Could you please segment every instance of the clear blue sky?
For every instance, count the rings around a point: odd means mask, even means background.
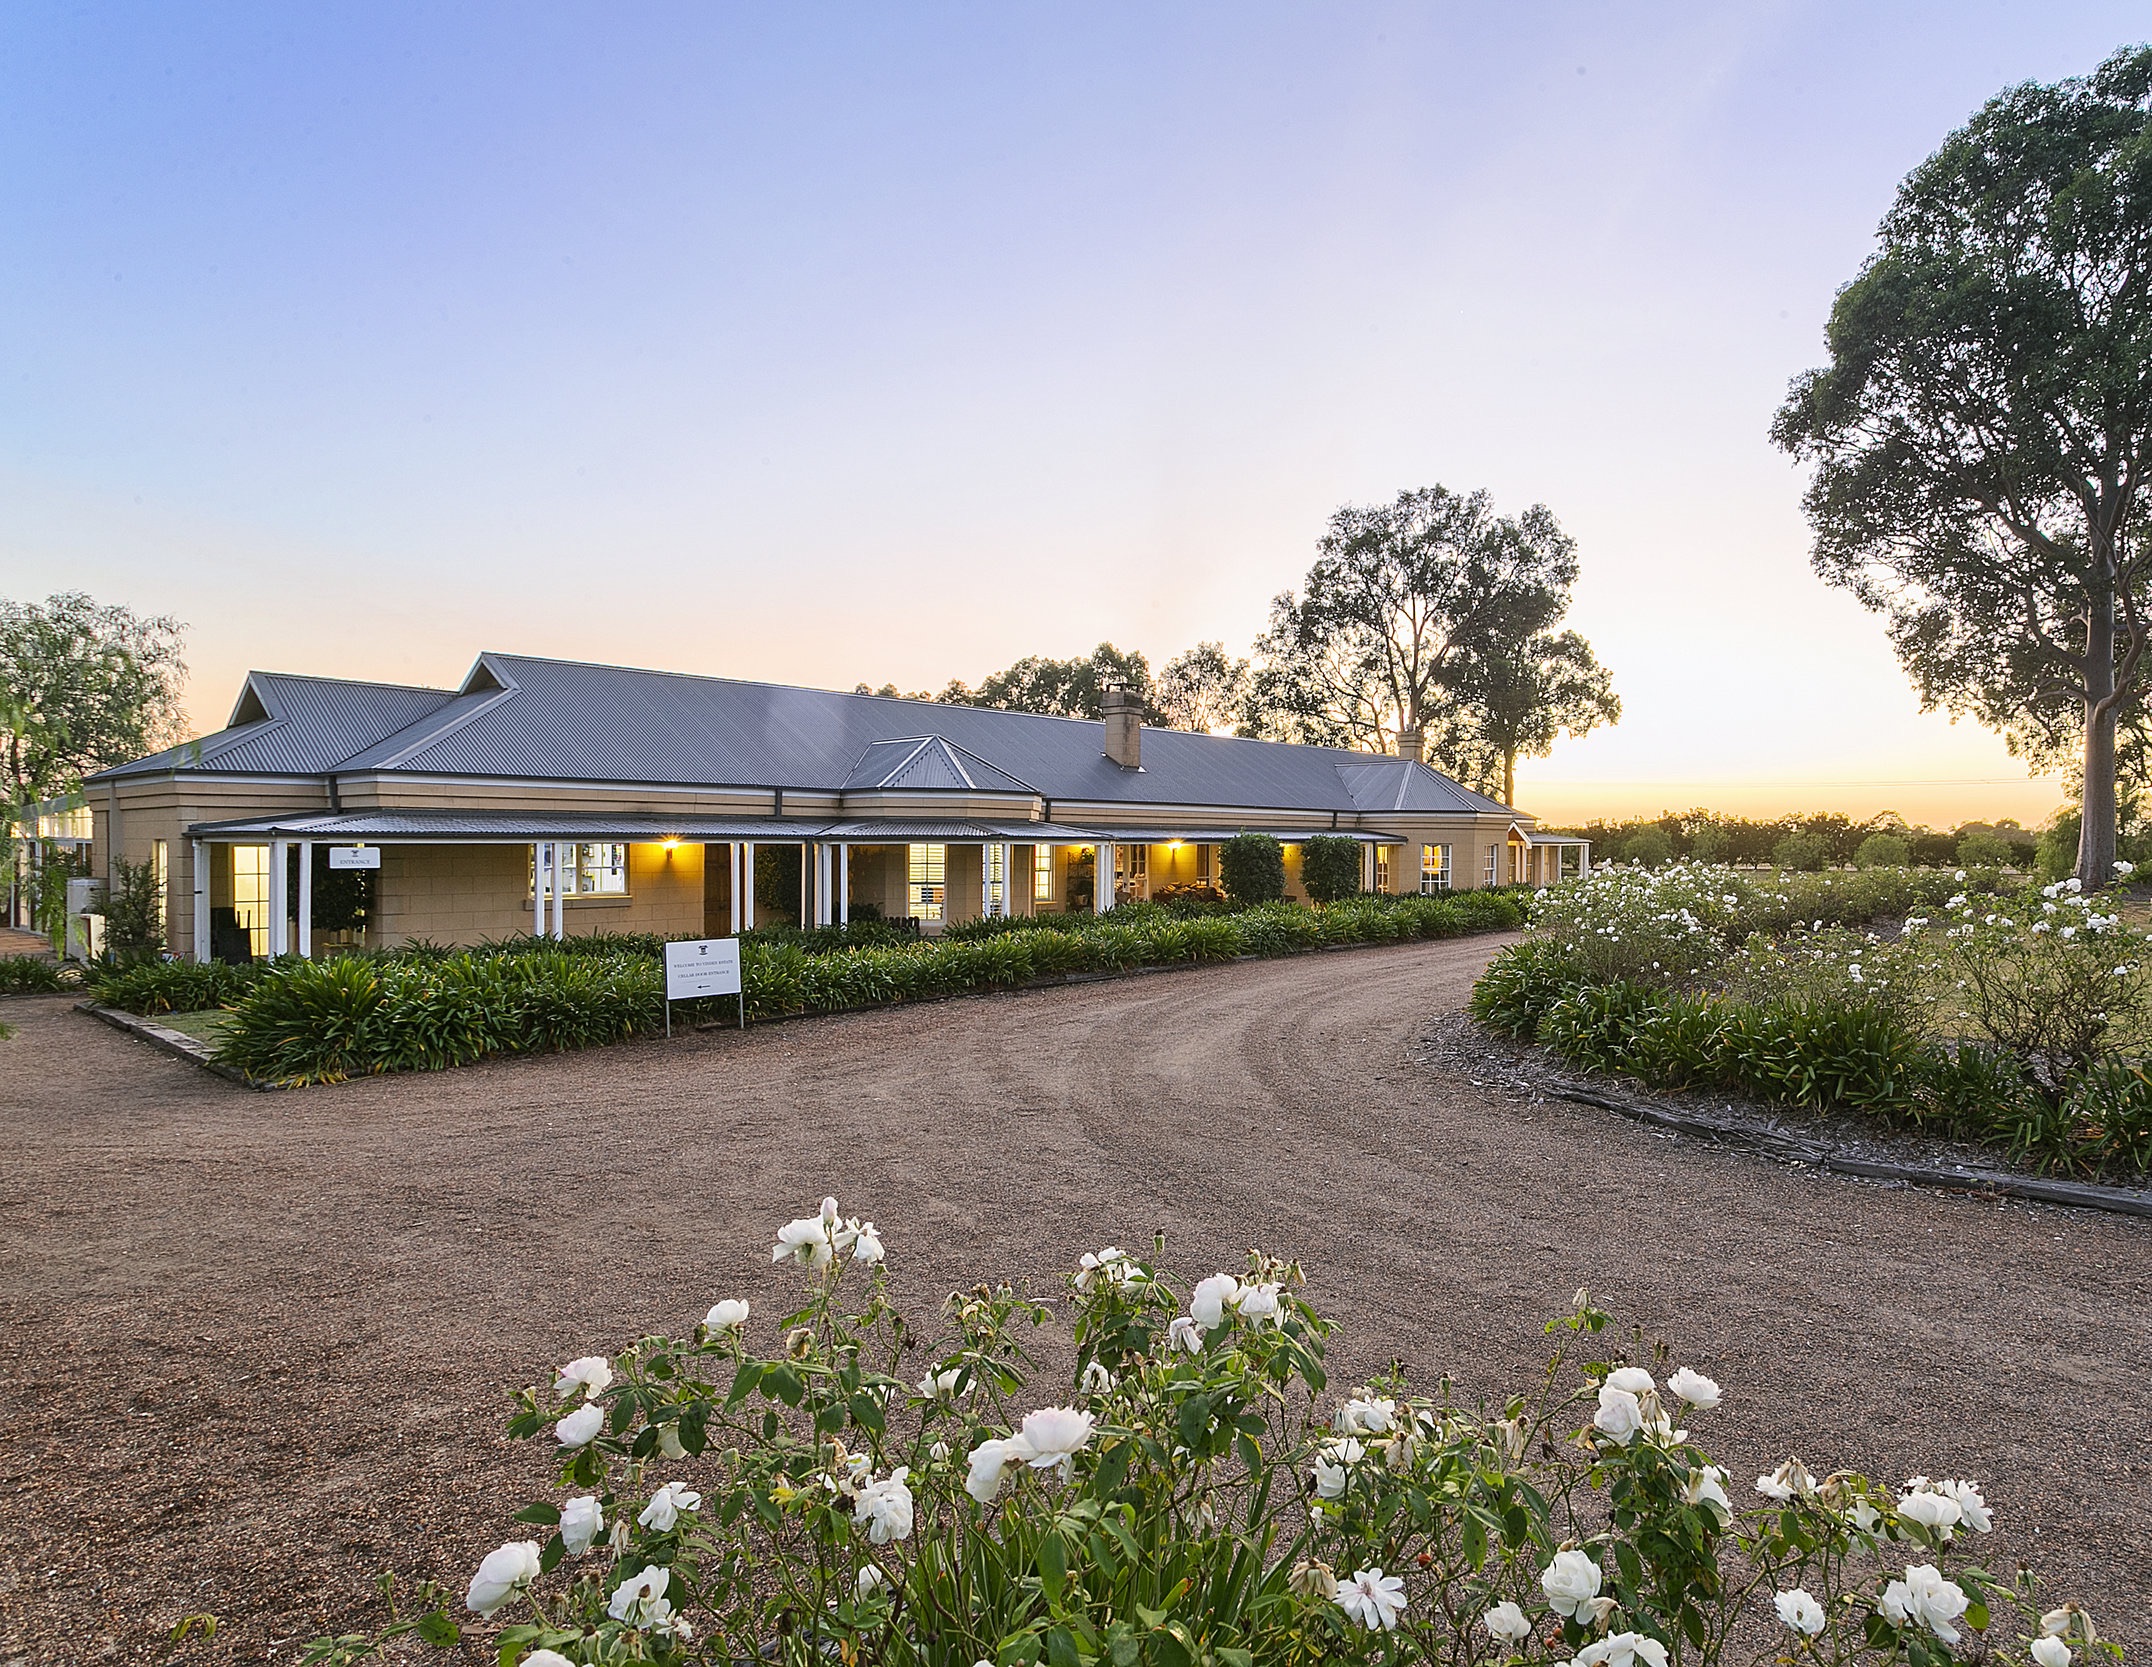
[[[1274,591],[1297,580],[1330,509],[1435,481],[1548,504],[1583,545],[1578,613],[1629,702],[1626,722],[1526,769],[1523,802],[1559,815],[1690,801],[2040,814],[2056,800],[1979,731],[1920,716],[1871,619],[1809,577],[1797,471],[1764,437],[1787,378],[1820,357],[1820,324],[1905,171],[2002,85],[2080,72],[2152,28],[2140,4],[1346,6],[15,6],[0,14],[0,595],[80,588],[189,621],[196,717],[214,726],[249,665],[443,683],[486,647],[824,684],[974,680],[1022,652],[1079,653],[1103,637],[1162,658],[1202,637],[1245,650]]]

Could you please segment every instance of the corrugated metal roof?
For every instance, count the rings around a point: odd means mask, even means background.
[[[1134,836],[1057,823],[938,818],[858,818],[830,821],[610,812],[486,812],[371,809],[234,819],[191,826],[189,836],[225,842],[281,838],[320,843],[389,843],[417,841],[518,843],[534,839],[711,842],[754,841],[780,843],[819,840],[862,842],[999,841],[1091,844],[1099,840]]]
[[[211,736],[193,767],[210,770],[377,771],[580,782],[834,790],[865,785],[1035,793],[1055,801],[1352,814],[1389,811],[1498,815],[1504,808],[1420,764],[1333,749],[1148,728],[1141,733],[1143,768],[1126,769],[1105,758],[1100,722],[564,661],[486,654],[458,693],[256,674],[272,718]],[[174,769],[173,754],[122,769]],[[868,760],[896,755],[880,779]],[[903,780],[905,761],[921,773]]]
[[[875,742],[869,745],[843,785],[847,790],[874,788],[901,790],[964,790],[1029,794],[1037,790],[985,760],[937,735]]]
[[[437,713],[456,697],[448,690],[259,672],[252,673],[237,711],[259,709],[267,715],[94,776],[89,780],[190,769],[247,774],[319,774],[332,770],[354,754]]]

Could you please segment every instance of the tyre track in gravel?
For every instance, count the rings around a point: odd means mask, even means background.
[[[1398,1356],[1424,1380],[1448,1370],[1469,1397],[1519,1384],[1544,1360],[1541,1327],[1581,1283],[1730,1387],[1729,1405],[1697,1431],[1744,1478],[1796,1450],[1812,1464],[1977,1477],[1998,1507],[1997,1565],[2022,1552],[2133,1644],[2152,1639],[2144,1532],[2152,1512],[2152,1234],[2145,1223],[1964,1196],[1882,1188],[1666,1137],[1589,1107],[1527,1101],[1411,1058],[1434,1013],[1458,1006],[1494,940],[1321,955],[939,1003],[269,1096],[235,1088],[42,999],[5,1004],[21,1033],[0,1055],[0,1495],[15,1530],[0,1553],[0,1660],[262,1660],[273,1643],[363,1619],[380,1568],[460,1584],[523,1493],[544,1487],[544,1456],[497,1441],[503,1392],[557,1359],[694,1319],[716,1295],[747,1295],[761,1318],[782,1312],[789,1284],[767,1261],[770,1229],[829,1191],[882,1225],[900,1294],[922,1318],[948,1289],[998,1277],[1044,1292],[1083,1249],[1166,1233],[1169,1263],[1192,1276],[1234,1264],[1251,1243],[1305,1259],[1315,1297],[1344,1323],[1333,1353],[1340,1379]],[[225,1618],[215,1647],[172,1652],[159,1637],[193,1609]]]

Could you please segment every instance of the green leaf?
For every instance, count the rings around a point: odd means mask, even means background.
[[[1058,1626],[1049,1629],[1046,1634],[1047,1658],[1052,1667],[1081,1667],[1081,1660],[1074,1637],[1067,1628]]]
[[[541,1552],[540,1568],[541,1574],[550,1573],[563,1560],[565,1549],[563,1537],[557,1533],[548,1538]]]
[[[422,1617],[413,1629],[416,1636],[434,1648],[447,1649],[455,1646],[460,1640],[460,1629],[444,1610],[435,1610]]]
[[[1194,1452],[1203,1452],[1211,1415],[1211,1402],[1208,1396],[1197,1394],[1184,1400],[1178,1412],[1177,1429],[1181,1444]]]
[[[512,1520],[520,1522],[543,1525],[557,1525],[560,1519],[560,1512],[557,1507],[543,1502],[538,1502],[527,1506],[517,1513]]]
[[[1036,1561],[1043,1587],[1050,1602],[1057,1611],[1062,1607],[1067,1570],[1066,1547],[1057,1533],[1049,1532],[1042,1537],[1037,1552]]]
[[[735,1406],[759,1385],[765,1373],[765,1368],[761,1363],[753,1360],[743,1360],[739,1366],[726,1397],[725,1405],[728,1410]]]

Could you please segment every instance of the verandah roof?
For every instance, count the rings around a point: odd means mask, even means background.
[[[1282,840],[1298,842],[1330,830],[1274,827],[1158,828],[1083,827],[1062,823],[931,818],[811,819],[624,812],[435,811],[389,809],[307,813],[196,824],[189,837],[220,843],[249,843],[275,839],[325,843],[520,843],[537,840],[716,843],[833,841],[859,843],[994,842],[1071,844],[1120,843],[1219,843],[1243,831],[1267,832]],[[1402,843],[1401,836],[1340,829],[1338,834],[1365,843]]]

